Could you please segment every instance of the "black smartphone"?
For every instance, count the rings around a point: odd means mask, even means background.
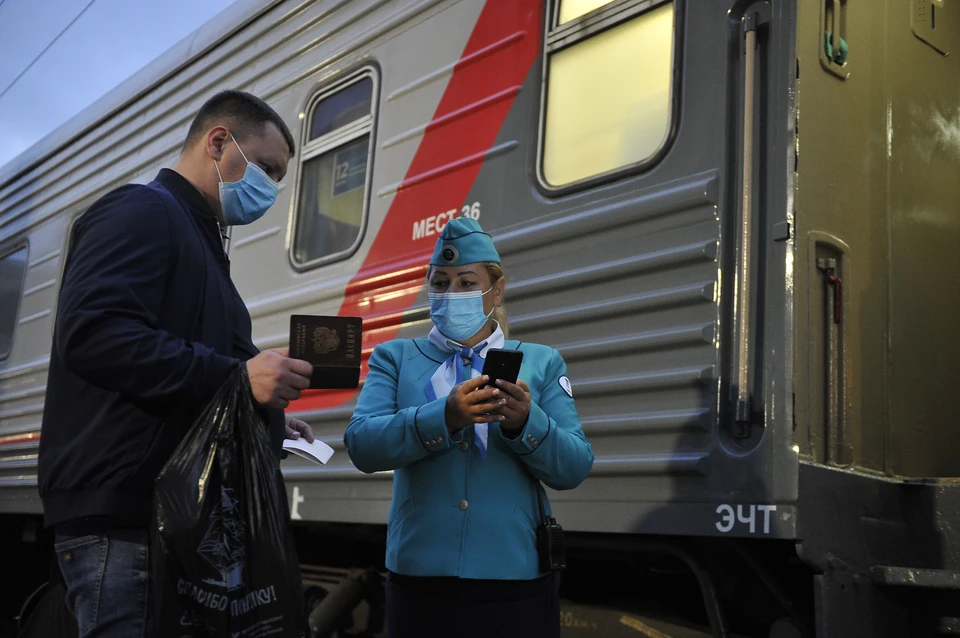
[[[523,355],[522,351],[517,350],[490,348],[486,354],[482,374],[489,376],[488,384],[493,386],[496,380],[501,379],[515,384],[517,381],[522,361]]]

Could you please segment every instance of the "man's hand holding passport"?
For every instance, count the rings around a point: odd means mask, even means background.
[[[300,315],[292,315],[290,325],[289,357],[309,362],[314,366],[309,389],[351,389],[359,386],[362,343],[362,317],[352,317]]]

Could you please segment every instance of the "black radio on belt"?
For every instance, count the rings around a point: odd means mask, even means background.
[[[541,494],[541,487],[539,481],[535,481],[535,487],[537,495],[540,517],[540,523],[537,529],[537,546],[540,571],[546,572],[566,570],[565,547],[562,528],[554,518],[546,515]]]

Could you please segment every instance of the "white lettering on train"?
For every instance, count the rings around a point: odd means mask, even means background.
[[[473,219],[478,220],[480,216],[480,202],[478,201],[471,204],[465,205],[458,211],[456,208],[448,210],[433,216],[422,219],[413,223],[413,230],[412,234],[413,240],[417,240],[440,234],[447,223],[457,217],[469,217]]]
[[[292,505],[291,510],[291,520],[302,520],[302,517],[299,512],[299,506],[306,498],[301,494],[298,486],[294,486],[291,501]]]
[[[737,523],[747,526],[750,534],[757,533],[756,526],[758,521],[756,515],[758,511],[763,513],[763,525],[762,534],[770,534],[770,513],[777,510],[777,505],[752,505],[746,506],[738,504],[735,511],[732,505],[722,504],[717,507],[716,512],[721,518],[715,523],[716,529],[722,533],[730,533]]]

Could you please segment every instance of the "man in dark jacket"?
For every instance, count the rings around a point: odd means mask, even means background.
[[[309,385],[310,363],[288,358],[283,350],[259,352],[252,342],[250,316],[231,280],[222,241],[224,226],[254,222],[272,205],[294,149],[294,139],[280,116],[260,99],[240,91],[226,91],[211,98],[196,115],[175,168],[162,170],[150,185],[126,185],[102,197],[75,225],[59,299],[39,450],[39,482],[46,524],[54,528],[58,561],[67,587],[67,602],[84,636],[153,636],[148,535],[154,479],[201,410],[234,369],[245,362],[255,401],[269,413],[271,440],[278,454],[284,436],[313,438],[307,424],[284,417],[282,409]]]

